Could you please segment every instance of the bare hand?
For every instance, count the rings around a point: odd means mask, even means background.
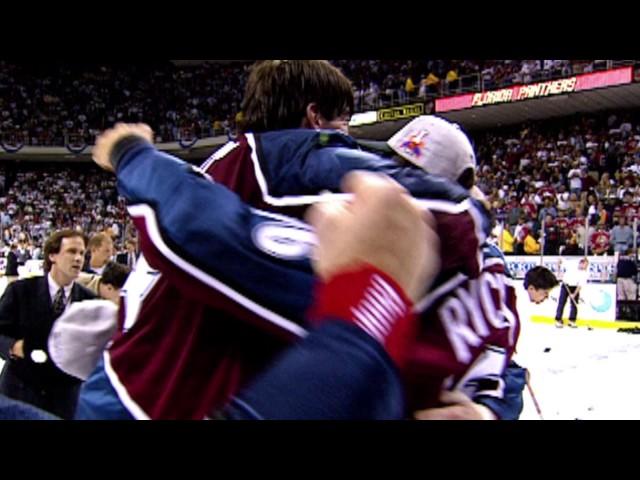
[[[452,392],[446,391],[441,394],[440,398],[441,402],[448,405],[444,407],[427,409],[415,412],[413,417],[417,420],[495,420],[496,416],[491,410],[483,405],[475,403],[465,395],[459,392]]]
[[[135,135],[140,137],[152,143],[153,141],[153,133],[151,129],[148,125],[140,123],[134,124],[117,123],[114,127],[105,131],[97,137],[96,142],[92,150],[92,156],[95,163],[105,170],[113,172],[113,167],[110,161],[110,154],[115,144],[122,139],[128,136]]]
[[[20,339],[15,342],[12,346],[10,350],[10,355],[14,357],[24,359],[24,339]]]
[[[387,176],[366,172],[352,172],[346,176],[343,182],[343,191],[355,193],[353,201],[326,202],[314,205],[309,211],[307,219],[316,229],[318,244],[314,253],[314,270],[325,281],[336,273],[368,263],[390,275],[414,301],[426,291],[433,281],[440,268],[439,238],[435,230],[435,219],[430,212],[421,210],[401,186]]]

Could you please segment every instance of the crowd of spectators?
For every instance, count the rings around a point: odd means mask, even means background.
[[[65,228],[77,229],[89,237],[96,233],[107,231],[111,235],[118,250],[122,250],[126,240],[134,237],[135,233],[131,222],[126,213],[124,200],[118,196],[114,179],[92,165],[77,165],[61,167],[54,165],[14,168],[5,172],[5,182],[0,187],[0,226],[2,234],[0,240],[2,252],[6,253],[13,244],[18,245],[18,263],[22,265],[29,259],[42,259],[42,249],[44,241],[53,231]]]
[[[609,60],[582,60],[578,61],[562,60],[398,60],[394,61],[364,60],[339,60],[334,62],[353,81],[357,110],[380,107],[392,103],[400,103],[413,99],[425,99],[431,96],[446,96],[468,91],[481,91],[514,84],[528,83],[579,74],[609,67]]]
[[[475,141],[478,160],[478,186],[488,197],[496,214],[498,225],[496,232],[506,253],[557,255],[561,253],[583,254],[585,241],[588,247],[587,253],[599,255],[627,252],[633,245],[633,224],[640,216],[640,111],[629,111],[542,121],[519,126],[511,129],[475,134]]]
[[[153,126],[158,142],[191,140],[232,132],[235,128],[248,71],[252,62],[244,61],[226,63],[206,62],[193,65],[176,65],[170,62],[147,64],[14,64],[0,60],[0,136],[3,143],[12,147],[23,145],[65,145],[80,146],[92,143],[97,133],[118,121],[143,121]],[[525,83],[588,71],[606,66],[606,61],[527,60],[332,60],[353,82],[357,111],[434,96],[454,94],[466,90],[488,89],[515,83]]]
[[[186,67],[178,67],[170,63],[147,65],[102,65],[94,64],[16,65],[0,61],[0,131],[6,144],[57,145],[92,143],[97,133],[118,121],[136,122],[143,121],[153,126],[158,141],[176,141],[186,136],[207,137],[231,128],[240,105],[248,63],[207,63]]]
[[[640,211],[640,111],[549,120],[486,132],[472,132],[478,157],[478,184],[490,199],[501,229],[502,245],[506,253],[553,254],[579,249],[587,242],[590,253],[602,254],[631,248],[629,230]],[[199,138],[232,130],[238,112],[250,62],[204,63],[188,66],[171,64],[111,65],[90,64],[18,65],[0,61],[0,131],[4,142],[11,131],[35,145],[63,144],[69,136],[81,137],[79,141],[90,142],[99,131],[118,121],[144,121],[152,126],[159,142],[183,139],[185,130]],[[118,247],[126,240],[124,232],[131,229],[122,200],[118,198],[113,180],[88,165],[62,168],[56,166],[8,169],[0,172],[0,240],[5,249],[14,243],[37,252],[44,238],[53,230],[68,227],[80,229],[88,235],[111,228]],[[352,80],[357,100],[369,106],[383,99],[405,101],[437,91],[445,83],[447,91],[466,88],[463,79],[477,75],[490,86],[536,81],[543,77],[563,76],[603,68],[603,61],[531,60],[516,61],[368,60],[333,60]]]
[[[586,239],[589,253],[598,254],[623,252],[632,247],[634,220],[640,218],[640,111],[630,110],[622,112],[548,120],[483,132],[471,132],[477,154],[477,184],[491,202],[498,224],[496,234],[502,238],[502,246],[506,253],[555,255],[570,252],[581,253]],[[67,227],[80,229],[88,235],[108,229],[112,230],[116,245],[119,249],[133,229],[128,219],[123,201],[118,197],[113,179],[90,165],[78,164],[62,168],[56,165],[15,167],[0,172],[0,224],[3,246],[31,244],[31,249],[37,249],[52,230]]]

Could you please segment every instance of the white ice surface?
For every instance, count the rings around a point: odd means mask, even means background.
[[[640,419],[640,381],[637,370],[640,365],[640,335],[618,332],[614,329],[597,329],[589,330],[585,327],[571,329],[566,326],[560,329],[550,324],[533,323],[528,318],[528,309],[519,302],[522,324],[522,330],[515,359],[531,371],[530,383],[545,420],[560,419]],[[540,418],[535,408],[529,390],[524,391],[524,410],[520,419],[536,420]]]

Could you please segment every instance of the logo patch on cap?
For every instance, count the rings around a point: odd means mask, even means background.
[[[402,143],[400,147],[408,154],[413,156],[417,158],[422,155],[422,150],[426,145],[426,141],[425,137],[429,134],[427,131],[422,131],[418,133],[410,135],[408,139]]]

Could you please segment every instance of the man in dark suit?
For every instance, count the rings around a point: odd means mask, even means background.
[[[81,270],[85,247],[82,233],[71,230],[62,230],[51,235],[44,246],[44,276],[19,280],[9,285],[0,301],[0,356],[7,361],[0,377],[0,393],[14,399],[26,402],[65,419],[73,418],[80,384],[79,380],[63,372],[51,361],[48,349],[48,339],[53,322],[72,302],[95,298],[93,293],[75,282]]]
[[[17,253],[18,245],[14,243],[10,245],[10,249],[7,255],[7,259],[5,271],[5,275],[9,284],[13,282],[18,278],[18,262]]]

